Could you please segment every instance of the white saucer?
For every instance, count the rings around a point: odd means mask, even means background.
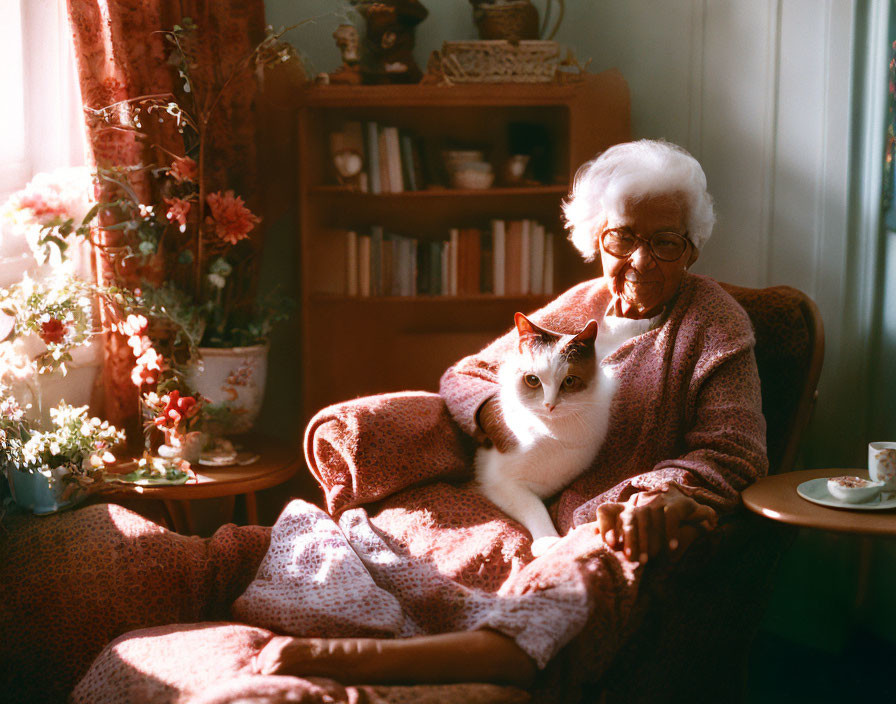
[[[862,503],[850,503],[834,498],[827,490],[828,477],[823,477],[801,483],[797,488],[797,493],[803,498],[811,502],[828,507],[861,510],[879,510],[896,509],[896,493],[890,492],[883,492],[870,501]]]

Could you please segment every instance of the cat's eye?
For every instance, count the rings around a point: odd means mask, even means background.
[[[532,374],[524,375],[523,379],[526,385],[533,389],[539,387],[541,383],[539,377]]]
[[[581,380],[578,377],[571,375],[564,377],[563,384],[564,389],[571,389],[575,388],[579,385]]]

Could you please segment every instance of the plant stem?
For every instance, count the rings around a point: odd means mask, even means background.
[[[199,150],[197,170],[199,191],[198,198],[198,217],[196,257],[195,268],[194,293],[196,302],[201,300],[202,267],[204,254],[203,249],[204,210],[206,185],[204,175],[205,151],[207,121],[201,118],[198,132]]]

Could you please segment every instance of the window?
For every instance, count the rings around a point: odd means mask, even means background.
[[[7,103],[0,112],[0,200],[22,186],[37,172],[85,163],[83,121],[65,0],[4,0],[0,5],[0,64],[5,68],[0,74],[0,90]]]

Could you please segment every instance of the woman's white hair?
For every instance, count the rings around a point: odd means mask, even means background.
[[[706,177],[698,161],[681,147],[661,140],[645,140],[614,145],[578,169],[570,197],[562,205],[570,240],[589,262],[597,254],[599,230],[611,214],[621,212],[625,203],[654,195],[679,195],[684,200],[688,238],[699,251],[710,236],[715,220],[712,199],[706,189]]]

